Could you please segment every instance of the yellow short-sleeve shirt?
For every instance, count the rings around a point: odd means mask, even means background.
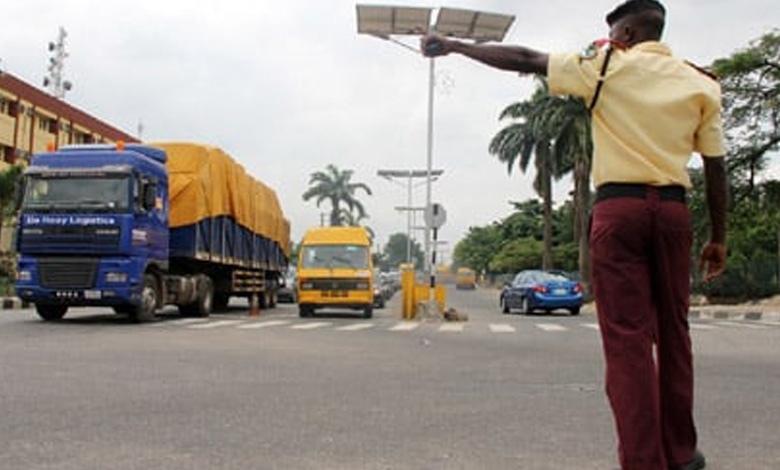
[[[596,186],[610,182],[692,186],[686,166],[695,151],[706,157],[722,157],[725,153],[721,116],[721,95],[719,83],[681,60],[673,57],[669,48],[661,43],[652,41],[638,44],[627,50],[614,49],[604,79],[604,83],[592,116],[593,136],[594,140],[593,179]],[[575,53],[550,54],[548,69],[550,93],[582,96],[589,104],[593,97],[605,57],[603,50],[591,58]]]

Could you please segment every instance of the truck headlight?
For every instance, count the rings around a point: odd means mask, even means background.
[[[23,281],[27,282],[32,281],[32,275],[30,271],[28,270],[17,271],[17,280],[19,281]]]
[[[106,283],[126,283],[128,278],[127,273],[123,272],[108,272],[105,277]]]

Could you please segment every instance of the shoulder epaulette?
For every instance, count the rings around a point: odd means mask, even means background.
[[[700,73],[706,76],[715,81],[719,81],[719,77],[714,73],[713,72],[695,64],[689,61],[685,61],[685,63]]]

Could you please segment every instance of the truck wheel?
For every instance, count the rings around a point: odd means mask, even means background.
[[[62,319],[67,312],[69,306],[63,305],[53,305],[35,304],[36,311],[40,318],[46,321],[53,321]]]
[[[133,319],[139,323],[152,322],[155,318],[155,312],[158,301],[159,295],[158,285],[154,276],[150,274],[145,274],[143,278],[143,289],[140,304],[134,306],[132,314]]]
[[[299,316],[300,318],[304,318],[311,317],[313,314],[313,309],[309,306],[303,305],[299,305]]]
[[[207,276],[203,275],[198,277],[197,281],[197,298],[195,302],[178,307],[182,315],[193,317],[208,317],[213,309],[214,297],[214,290],[212,280]]]
[[[369,306],[364,308],[363,315],[364,318],[369,319],[373,317],[373,307],[371,306]]]

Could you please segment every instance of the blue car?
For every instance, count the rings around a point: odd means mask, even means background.
[[[510,284],[506,284],[500,292],[500,306],[503,313],[508,314],[514,309],[519,309],[522,313],[529,314],[537,310],[542,310],[549,313],[558,309],[566,309],[573,315],[579,315],[583,300],[583,287],[579,282],[572,280],[562,273],[557,271],[531,270],[526,270],[518,273]]]

